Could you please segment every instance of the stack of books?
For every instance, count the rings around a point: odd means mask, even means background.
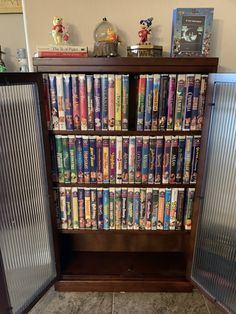
[[[84,46],[61,45],[59,45],[61,46],[53,45],[51,45],[47,46],[38,46],[35,55],[35,57],[42,58],[79,58],[88,57],[88,47]]]

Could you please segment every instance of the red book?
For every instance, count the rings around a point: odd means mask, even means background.
[[[35,56],[39,58],[79,58],[88,57],[88,53],[86,52],[73,52],[55,51],[38,51]]]

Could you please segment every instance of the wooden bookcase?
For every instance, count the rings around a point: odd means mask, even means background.
[[[188,292],[192,291],[192,285],[189,279],[193,253],[198,213],[193,213],[193,227],[191,231],[166,231],[158,230],[154,231],[118,230],[57,230],[55,219],[55,211],[52,207],[53,225],[58,276],[55,286],[58,291],[173,291],[178,292],[183,291]],[[33,62],[35,72],[46,73],[126,73],[130,74],[129,119],[129,131],[45,131],[46,137],[52,136],[56,134],[63,135],[144,135],[143,131],[135,131],[136,111],[136,87],[135,80],[138,74],[166,73],[164,74],[197,73],[205,74],[217,72],[218,58],[102,58],[60,59],[34,58]],[[202,131],[145,131],[145,135],[151,136],[156,135],[200,135]],[[109,184],[64,184],[62,186],[109,187]],[[113,184],[114,187],[133,187],[136,185],[126,184]],[[176,185],[163,184],[161,185],[151,185],[151,187],[176,187]],[[198,183],[195,195],[199,195],[200,187]],[[182,184],[177,187],[190,187],[190,185]],[[138,187],[146,187],[149,185],[139,184]],[[206,148],[201,146],[201,153]],[[201,174],[204,169],[198,169]],[[46,160],[51,159],[47,156]]]

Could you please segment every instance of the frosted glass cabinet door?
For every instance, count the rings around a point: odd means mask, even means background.
[[[56,277],[55,261],[52,242],[52,236],[48,190],[48,185],[42,131],[39,97],[39,87],[42,87],[40,76],[36,74],[0,74],[0,248],[10,301],[13,313],[21,313],[50,283]]]
[[[200,202],[200,212],[192,271],[192,278],[194,282],[206,292],[229,313],[236,313],[236,75],[230,74],[224,75],[222,74],[210,75],[209,87],[212,93],[212,99],[208,99],[208,103],[213,103],[209,126],[209,134],[207,147],[205,175],[202,189],[199,196]],[[210,110],[208,107],[208,116]]]

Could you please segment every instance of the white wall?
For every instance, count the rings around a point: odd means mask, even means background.
[[[123,41],[120,47],[120,52],[122,56],[126,56],[126,46],[136,44],[138,40],[139,21],[144,18],[154,17],[152,32],[153,36],[152,40],[154,44],[163,45],[164,51],[169,52],[170,48],[172,20],[172,13],[174,8],[189,7],[211,7],[215,8],[214,17],[214,26],[211,55],[219,57],[220,61],[219,71],[228,72],[236,71],[236,42],[235,38],[236,26],[236,0],[181,0],[151,0],[147,1],[135,0],[67,0],[43,0],[39,1],[29,0],[24,0],[25,4],[25,11],[27,23],[29,47],[29,52],[32,57],[37,45],[46,45],[52,42],[50,34],[53,16],[60,16],[64,18],[64,22],[70,25],[71,38],[73,44],[88,46],[90,51],[92,51],[94,42],[93,35],[94,29],[104,16],[116,26],[119,34]]]
[[[25,48],[26,46],[25,40],[25,36],[23,20],[23,14],[0,14],[0,44],[3,51],[7,54],[2,57],[8,71],[14,72],[19,70],[19,65],[17,60],[16,53],[17,48]]]

